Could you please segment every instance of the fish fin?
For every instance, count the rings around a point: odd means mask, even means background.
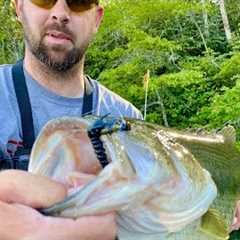
[[[222,135],[223,135],[225,142],[229,144],[234,145],[236,141],[236,132],[234,127],[230,125],[226,126],[218,132]]]
[[[218,210],[214,209],[209,209],[203,216],[201,222],[201,224],[200,231],[204,232],[206,234],[211,235],[214,239],[219,240],[225,240],[229,239],[229,230],[225,221],[224,220],[223,216],[220,214]]]

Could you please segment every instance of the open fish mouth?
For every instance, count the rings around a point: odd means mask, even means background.
[[[35,142],[31,155],[29,171],[50,177],[61,182],[66,183],[68,174],[78,171],[97,176],[81,188],[73,192],[62,202],[56,204],[49,208],[40,210],[45,214],[55,216],[76,218],[81,216],[104,213],[110,211],[118,211],[117,219],[120,239],[146,239],[146,236],[151,237],[147,239],[164,239],[169,234],[176,233],[193,225],[195,230],[199,228],[202,216],[207,213],[217,194],[217,188],[209,172],[203,168],[188,149],[179,143],[172,132],[158,126],[135,120],[118,119],[109,117],[100,118],[91,116],[83,118],[61,118],[50,121],[44,128]]]

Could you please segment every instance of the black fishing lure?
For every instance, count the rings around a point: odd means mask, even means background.
[[[125,119],[107,118],[105,118],[109,115],[106,115],[98,119],[89,127],[87,131],[93,147],[97,157],[103,168],[109,163],[103,143],[100,137],[104,134],[110,134],[116,131],[129,131],[131,128],[130,123],[128,123]]]

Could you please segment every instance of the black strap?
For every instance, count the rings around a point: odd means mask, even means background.
[[[93,86],[92,86],[90,81],[88,77],[85,77],[84,92],[83,99],[82,112],[82,116],[84,116],[92,114],[93,108]]]
[[[13,66],[12,71],[13,81],[16,95],[18,103],[21,119],[22,128],[23,140],[23,145],[25,149],[31,149],[33,145],[35,137],[34,134],[33,119],[32,114],[32,110],[31,106],[28,92],[24,74],[23,67],[23,61],[19,61]]]

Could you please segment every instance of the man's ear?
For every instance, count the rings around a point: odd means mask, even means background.
[[[17,20],[20,22],[21,22],[22,16],[22,7],[23,3],[22,0],[12,0],[12,4],[14,5],[16,13]]]
[[[103,17],[104,13],[104,8],[101,6],[97,6],[96,11],[96,31],[97,31],[99,27]]]

